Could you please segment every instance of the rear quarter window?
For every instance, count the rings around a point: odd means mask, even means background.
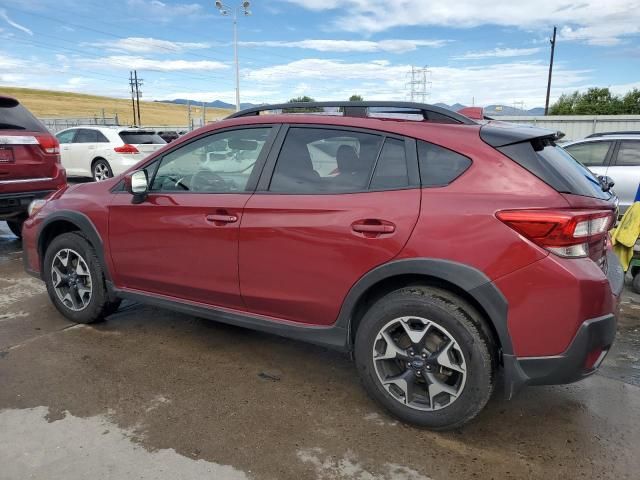
[[[13,99],[4,98],[0,97],[0,130],[21,130],[33,132],[40,132],[44,133],[48,132],[47,128],[40,121],[36,119],[34,115],[22,105]]]
[[[421,182],[423,187],[439,187],[448,185],[465,172],[469,168],[472,163],[470,159],[462,155],[437,145],[422,141],[418,141],[418,153]]]

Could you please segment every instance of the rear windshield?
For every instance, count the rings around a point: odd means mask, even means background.
[[[0,130],[23,130],[31,132],[47,132],[46,127],[38,120],[22,105],[13,101],[3,101],[0,97]]]
[[[523,142],[498,148],[503,153],[538,177],[559,192],[608,200],[613,196],[609,193],[603,191],[599,181],[594,174],[561,148],[555,145],[551,139],[535,139],[530,142]]]
[[[124,131],[119,133],[119,135],[122,140],[125,144],[164,144],[167,142],[161,138],[159,135],[153,132]]]

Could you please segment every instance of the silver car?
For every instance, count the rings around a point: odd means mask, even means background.
[[[561,146],[575,158],[598,175],[605,175],[611,177],[615,183],[613,189],[619,199],[621,215],[634,202],[640,183],[640,132],[610,132],[593,134],[581,140],[566,143]]]

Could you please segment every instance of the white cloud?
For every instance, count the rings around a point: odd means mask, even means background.
[[[0,9],[0,18],[4,19],[9,25],[31,36],[33,36],[33,32],[25,26],[21,25],[10,19],[5,9]]]
[[[134,11],[139,15],[164,23],[184,17],[191,16],[202,13],[203,9],[202,5],[197,3],[184,4],[182,3],[168,3],[158,0],[128,0],[127,3],[129,8]]]
[[[210,45],[206,43],[194,42],[177,42],[147,37],[129,37],[111,41],[91,43],[86,44],[95,47],[104,48],[108,50],[122,51],[134,53],[161,53],[170,52],[179,53],[187,50],[202,49],[208,48]]]
[[[421,40],[391,39],[376,41],[354,40],[319,39],[308,39],[296,41],[272,41],[250,42],[240,42],[241,45],[251,47],[299,48],[327,52],[379,52],[402,53],[415,50],[421,47],[427,47],[436,48],[441,47],[447,44],[449,40]]]
[[[459,0],[455,2],[400,0],[392,2],[384,0],[286,0],[310,10],[334,10],[340,15],[333,26],[346,31],[359,32],[379,32],[402,26],[441,26],[457,28],[465,28],[483,25],[494,25],[526,29],[535,28],[549,28],[554,25],[561,25],[563,29],[562,38],[598,45],[613,45],[619,42],[624,36],[640,34],[640,0],[580,0],[538,0],[534,2],[515,2],[511,0]]]
[[[507,58],[524,56],[533,55],[540,52],[540,48],[535,47],[533,48],[495,48],[491,50],[484,51],[468,52],[460,56],[454,57],[454,59],[461,60],[471,60],[491,58]]]
[[[95,59],[76,59],[77,63],[94,68],[99,68],[134,69],[168,72],[185,71],[206,71],[228,69],[228,65],[224,63],[216,61],[200,60],[196,61],[178,60],[159,60],[135,56],[123,56],[111,56]]]

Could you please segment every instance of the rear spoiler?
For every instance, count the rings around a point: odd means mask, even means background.
[[[555,141],[565,136],[563,132],[550,130],[527,125],[496,121],[491,121],[480,128],[480,136],[483,141],[495,148],[506,146],[536,139],[546,139]]]

